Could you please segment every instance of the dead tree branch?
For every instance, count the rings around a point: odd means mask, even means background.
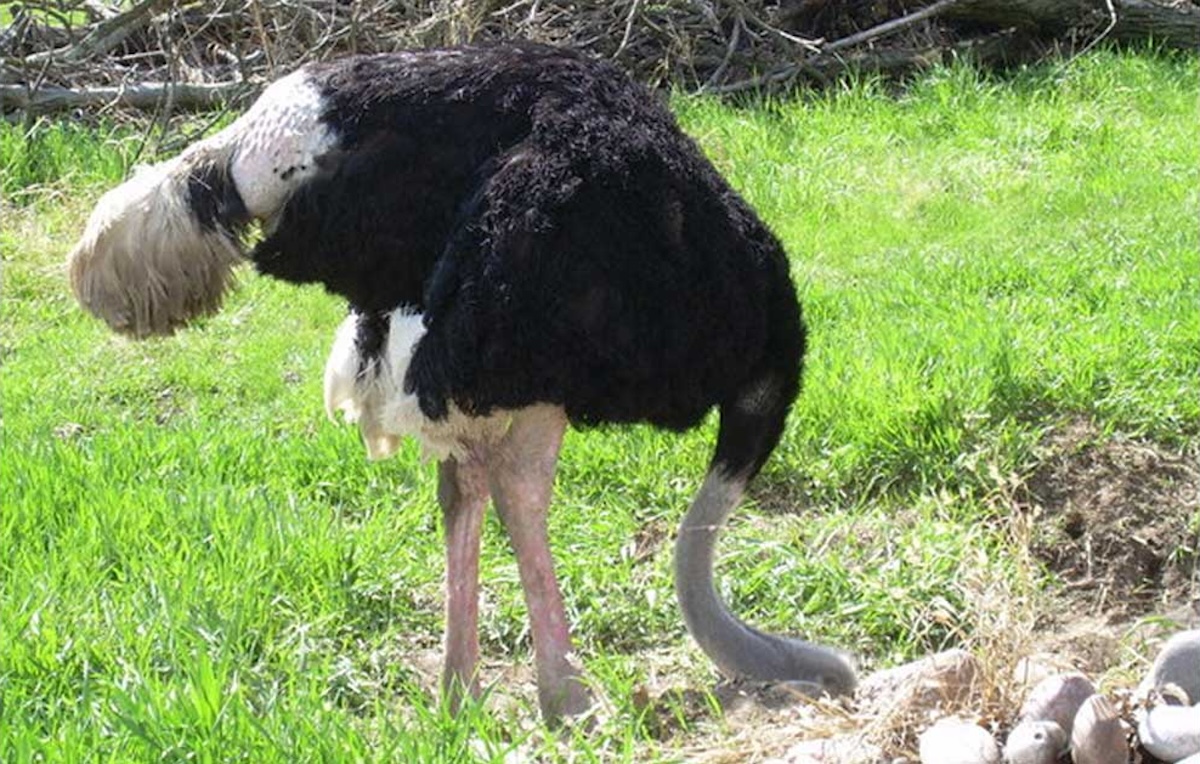
[[[178,83],[174,84],[149,83],[127,86],[98,87],[76,89],[48,86],[32,89],[22,85],[0,85],[0,107],[44,112],[68,109],[118,106],[141,110],[150,110],[158,108],[169,99],[174,108],[189,111],[212,110],[248,91],[245,83],[235,82],[205,84]]]

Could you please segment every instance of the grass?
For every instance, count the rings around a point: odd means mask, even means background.
[[[343,306],[318,290],[290,288],[248,275],[223,312],[172,339],[133,343],[112,336],[74,306],[60,262],[101,187],[118,181],[139,144],[127,134],[44,124],[32,136],[0,126],[3,206],[0,344],[3,423],[0,439],[0,761],[438,761],[679,759],[721,742],[728,724],[686,693],[711,687],[715,674],[685,635],[673,602],[669,541],[711,453],[713,423],[683,438],[640,428],[572,432],[563,459],[551,533],[580,652],[605,706],[591,735],[552,735],[538,725],[528,681],[529,639],[514,565],[494,517],[484,533],[482,635],[494,692],[486,707],[454,720],[434,699],[443,567],[432,470],[410,445],[388,463],[366,463],[355,431],[325,422],[320,405],[321,367]],[[807,99],[733,107],[709,100],[675,99],[682,122],[783,239],[791,254],[811,333],[805,387],[781,446],[722,544],[722,588],[736,611],[762,626],[834,643],[861,653],[868,668],[973,639],[985,619],[976,595],[993,584],[1020,594],[1029,579],[996,499],[1009,477],[1031,470],[1044,432],[1065,421],[1086,417],[1105,432],[1194,447],[1200,434],[1200,244],[1195,220],[1200,184],[1200,143],[1195,140],[1196,60],[1103,52],[998,81],[963,67],[940,69],[896,96],[867,81]]]

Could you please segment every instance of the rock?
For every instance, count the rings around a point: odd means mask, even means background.
[[[1200,753],[1197,753],[1190,756],[1177,762],[1176,764],[1200,764]]]
[[[1092,682],[1082,674],[1076,672],[1051,676],[1036,685],[1026,699],[1019,712],[1019,721],[1051,721],[1057,723],[1069,740],[1077,712],[1084,702],[1096,692]]]
[[[881,760],[882,752],[879,747],[866,741],[862,735],[849,735],[837,737],[802,741],[790,747],[780,758],[767,760],[764,764],[839,764],[843,762],[876,762]]]
[[[1054,764],[1066,749],[1068,744],[1067,735],[1058,723],[1051,721],[1026,720],[1017,725],[1010,733],[1006,741],[1004,751],[1004,761],[1008,764]]]
[[[1182,689],[1193,703],[1200,701],[1200,628],[1176,633],[1164,645],[1154,662],[1148,675],[1139,687],[1142,694],[1167,684],[1173,684]]]
[[[1129,756],[1129,747],[1126,737],[1126,731],[1113,704],[1104,696],[1096,694],[1090,697],[1082,704],[1075,718],[1070,739],[1071,756],[1074,764],[1125,764]]]
[[[922,764],[999,764],[1001,760],[1000,751],[992,735],[978,725],[957,719],[948,718],[940,720],[921,734],[919,738],[919,759]]]
[[[1069,659],[1056,653],[1046,653],[1042,652],[1023,657],[1018,661],[1013,670],[1013,680],[1026,694],[1041,681],[1058,674],[1070,673],[1074,670]]]
[[[965,702],[969,697],[979,673],[978,661],[969,652],[956,649],[935,654],[907,664],[871,674],[861,680],[857,694],[860,712],[868,716],[895,712],[899,709],[931,709],[945,704],[953,705]]]
[[[1177,762],[1200,752],[1200,705],[1192,706],[1179,706],[1161,705],[1147,711],[1138,726],[1138,737],[1143,747],[1157,758],[1167,762]]]
[[[1192,705],[1191,701],[1186,692],[1180,687],[1173,683],[1169,682],[1153,688],[1158,694],[1158,701],[1163,704],[1179,706],[1185,706]]]

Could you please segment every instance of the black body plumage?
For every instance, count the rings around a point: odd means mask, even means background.
[[[359,346],[369,354],[381,350],[387,312],[405,304],[422,311],[427,329],[410,364],[405,386],[418,395],[424,414],[439,419],[451,402],[470,414],[518,408],[539,402],[561,404],[574,423],[645,422],[676,430],[692,427],[715,405],[721,407],[722,422],[715,462],[732,473],[755,473],[777,441],[798,386],[805,335],[785,254],[776,238],[727,184],[657,98],[610,65],[556,48],[522,45],[360,56],[309,66],[305,71],[328,105],[321,118],[337,137],[337,147],[316,159],[318,174],[297,189],[251,256],[261,272],[293,282],[321,282],[365,316]]]

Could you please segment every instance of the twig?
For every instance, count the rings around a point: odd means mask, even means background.
[[[52,60],[70,63],[78,62],[107,52],[120,43],[153,12],[167,3],[167,0],[143,0],[128,11],[104,20],[97,24],[84,38],[74,45],[33,54],[26,58],[27,63],[36,64]]]
[[[961,0],[941,0],[919,10],[896,19],[875,26],[863,31],[835,41],[821,47],[820,53],[826,55],[841,49],[857,45],[886,35],[913,25],[929,18],[936,16],[957,4]]]
[[[821,44],[822,41],[800,37],[787,32],[772,25],[752,14],[749,14],[749,21],[764,30],[788,42],[796,44],[813,53],[818,53],[822,51]]]
[[[257,0],[252,0],[251,7],[254,24],[259,38],[259,43],[266,57],[268,65],[272,72],[275,70],[276,62],[268,40],[264,23],[261,5]]]
[[[82,6],[92,19],[99,21],[109,20],[121,14],[119,9],[110,6],[98,0],[84,0]]]
[[[735,15],[732,33],[723,59],[717,68],[700,88],[700,92],[708,92],[720,79],[728,68],[740,40],[740,34],[744,24],[741,12]]]
[[[613,55],[614,59],[619,58],[628,45],[631,37],[635,19],[643,0],[633,0],[630,7],[627,17],[623,35],[620,43],[616,51]]]
[[[711,89],[711,93],[724,94],[760,88],[764,86],[790,80],[806,68],[812,66],[816,61],[837,51],[861,44],[895,32],[942,13],[961,0],[939,0],[933,4],[915,12],[834,41],[822,46],[819,52],[809,56],[801,61],[780,67],[766,74]]]
[[[1072,58],[1073,59],[1083,55],[1108,36],[1116,26],[1118,22],[1118,14],[1113,2],[1113,0],[1105,0],[1109,17],[1109,21],[1106,27],[1099,35],[1088,42],[1081,51],[1075,54]]]

